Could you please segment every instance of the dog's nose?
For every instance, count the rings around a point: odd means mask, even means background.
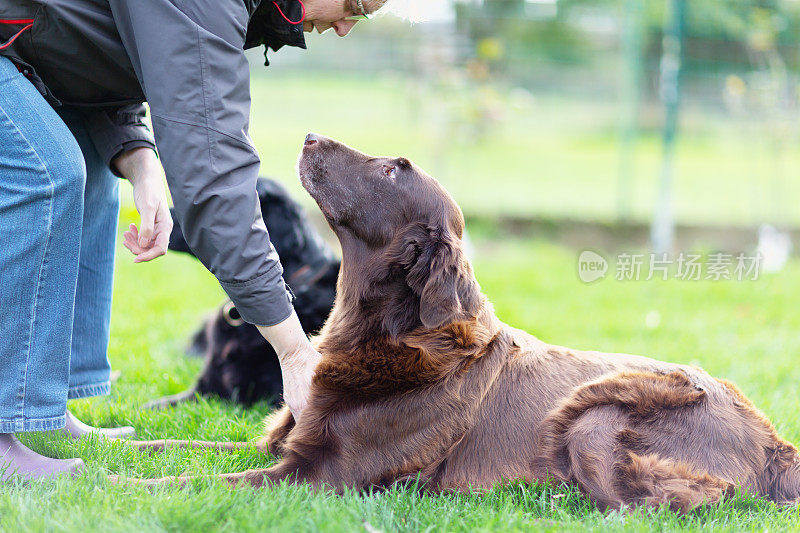
[[[314,133],[310,133],[306,136],[305,141],[305,145],[308,146],[315,144],[319,141],[319,137],[315,134]]]

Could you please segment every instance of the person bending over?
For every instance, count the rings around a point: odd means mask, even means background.
[[[14,435],[21,432],[59,430],[75,438],[94,432],[108,438],[131,436],[133,428],[97,429],[84,424],[67,411],[67,400],[109,394],[110,368],[107,355],[118,204],[118,175],[130,181],[142,224],[125,232],[124,243],[140,263],[164,255],[172,226],[161,171],[163,165],[179,222],[192,251],[217,278],[245,320],[256,325],[280,356],[286,401],[296,417],[302,412],[318,355],[306,337],[293,310],[291,293],[282,279],[282,269],[263,222],[255,191],[260,159],[247,133],[250,108],[249,67],[243,50],[261,45],[276,51],[285,45],[306,48],[303,32],[332,30],[344,37],[356,23],[381,7],[385,0],[25,0],[0,0],[0,333],[0,475],[40,478],[82,470],[81,459],[56,460],[38,455],[21,444]],[[149,105],[155,137],[143,122],[145,100]]]

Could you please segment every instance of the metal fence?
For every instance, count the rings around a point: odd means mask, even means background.
[[[673,220],[683,220],[684,203],[699,200],[686,186],[675,191],[675,173],[681,178],[680,163],[685,144],[732,138],[739,149],[728,147],[743,163],[724,166],[731,179],[709,176],[709,188],[734,198],[722,223],[748,225],[766,222],[798,226],[796,173],[800,170],[800,158],[797,151],[800,119],[800,35],[796,1],[706,0],[702,3],[683,0],[627,0],[587,2],[572,0],[454,2],[450,19],[412,25],[386,16],[359,27],[345,40],[329,46],[328,35],[316,39],[309,52],[283,51],[274,59],[275,71],[288,73],[311,70],[347,76],[390,72],[418,83],[436,84],[455,73],[474,86],[500,86],[505,94],[527,94],[534,98],[552,97],[603,110],[603,127],[614,136],[618,155],[617,179],[608,184],[615,198],[606,215],[611,218],[646,218],[653,221],[656,248],[668,247]],[[635,163],[642,142],[662,145],[659,168],[642,171]],[[636,206],[640,194],[651,195],[644,209]],[[491,113],[476,113],[477,120],[492,121]],[[714,174],[714,162],[709,160],[709,174]]]

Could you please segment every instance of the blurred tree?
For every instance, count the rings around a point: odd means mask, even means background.
[[[587,32],[594,19],[599,27],[602,16],[608,16],[617,21],[621,38],[625,15],[631,4],[625,0],[555,0],[551,3],[522,0],[487,0],[479,1],[459,0],[456,5],[456,16],[459,28],[476,45],[485,38],[499,39],[507,53],[502,61],[495,63],[495,69],[515,77],[525,73],[524,65],[544,58],[564,62],[583,62],[597,50]],[[737,65],[749,65],[752,59],[748,52],[755,47],[779,49],[784,62],[792,71],[800,68],[800,3],[795,0],[703,0],[689,3],[686,15],[686,69],[722,69]],[[666,0],[639,0],[644,7],[645,36],[643,43],[651,70],[656,73],[661,54],[667,5]]]
[[[538,58],[543,58],[559,61],[578,61],[585,56],[582,45],[589,42],[581,36],[583,32],[561,16],[557,3],[532,3],[525,0],[485,0],[479,3],[461,1],[456,4],[456,16],[458,27],[474,43],[474,52],[478,57],[480,43],[488,39],[498,42],[506,53],[493,64],[496,72],[522,71],[525,69],[511,68]]]

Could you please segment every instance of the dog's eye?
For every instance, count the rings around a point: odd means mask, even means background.
[[[384,167],[383,165],[383,173],[386,177],[391,179],[395,179],[397,171],[397,168],[394,166],[385,165]]]

